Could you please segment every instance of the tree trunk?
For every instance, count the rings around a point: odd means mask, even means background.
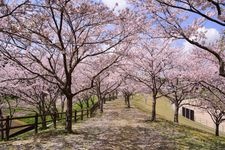
[[[42,123],[42,129],[46,129],[47,127],[46,118],[46,114],[44,100],[44,96],[42,100],[41,99],[40,111]]]
[[[66,119],[66,127],[65,128],[68,133],[72,133],[72,96],[66,96],[67,98],[67,104]]]
[[[87,108],[91,107],[89,105],[89,99],[87,99],[86,104]]]
[[[127,95],[127,100],[128,108],[130,108],[130,97],[131,96]]]
[[[106,97],[104,95],[103,98],[104,104],[106,104]]]
[[[152,117],[151,115],[151,121],[155,121],[156,119],[156,96],[153,95],[152,99],[153,97],[152,102],[152,115],[151,113]]]
[[[217,136],[219,136],[219,123],[214,124],[216,125],[215,134]]]
[[[127,98],[125,94],[124,96],[125,104],[126,106],[128,102],[127,103]]]
[[[0,108],[0,118],[3,118],[2,108]]]
[[[4,125],[3,121],[0,121],[0,129],[4,128]],[[1,107],[0,110],[0,119],[3,119],[3,115]],[[4,139],[4,132],[5,131],[1,130],[1,139]]]
[[[175,102],[175,108],[174,117],[174,121],[175,123],[179,123],[179,117],[178,119],[179,115],[178,117],[179,111],[179,107],[177,102]]]
[[[111,93],[109,93],[109,101],[113,100],[112,99]]]
[[[103,102],[104,104],[103,100],[104,101],[102,96],[100,92],[100,90],[101,89],[97,90],[97,94],[99,106],[100,112],[103,112]]]
[[[118,91],[116,89],[116,100],[118,97]]]
[[[47,127],[46,118],[45,113],[43,113],[41,118],[42,120],[42,129],[46,129]]]
[[[53,111],[50,113],[56,114],[56,117],[59,118],[58,110],[56,104],[56,100],[53,104]],[[54,117],[53,115],[52,117]]]
[[[62,100],[61,98],[61,111],[62,115],[61,113],[61,119],[63,116],[64,110],[65,100],[64,99]]]
[[[113,100],[117,99],[116,98],[116,94],[114,90],[113,95]]]
[[[51,112],[55,113],[58,113],[58,110],[56,104],[56,100],[54,103],[53,101],[53,106],[52,110],[54,110]]]
[[[96,91],[99,105],[99,109],[101,110],[101,100],[102,100],[101,96],[101,92],[100,85],[99,84],[101,83],[97,84]]]
[[[100,99],[100,110],[102,114],[103,112],[103,110],[104,100],[101,96]]]

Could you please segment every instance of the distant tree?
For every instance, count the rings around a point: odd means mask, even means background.
[[[162,41],[158,40],[158,41],[155,40],[143,39],[143,41],[140,41],[138,45],[135,49],[131,55],[132,58],[129,63],[130,63],[130,70],[126,72],[130,75],[129,76],[133,78],[133,80],[140,83],[148,89],[147,91],[152,95],[152,106],[151,121],[155,121],[156,119],[156,100],[161,97],[160,92],[162,87],[165,83],[165,77],[164,72],[169,69],[171,68],[170,64],[172,60],[172,56],[173,52],[170,47],[170,42],[168,41]]]
[[[218,136],[219,136],[219,127],[221,123],[225,121],[225,104],[224,100],[225,96],[224,89],[220,89],[222,88],[220,86],[215,84],[216,83],[208,83],[204,81],[203,80],[200,84],[199,89],[199,97],[197,101],[196,99],[194,106],[198,107],[206,111],[210,116],[212,120],[215,125],[215,135]]]
[[[10,94],[9,93],[6,88],[2,89],[1,88],[0,97],[0,118],[3,118],[5,116],[13,117],[18,107],[19,102],[17,97]]]
[[[215,61],[214,57],[210,56],[209,53],[204,53],[197,50],[194,50],[192,56],[192,60],[195,61],[195,67],[193,68],[189,68],[193,70],[192,77],[191,79],[197,83],[197,88],[195,91],[196,98],[195,99],[192,103],[192,105],[200,108],[206,111],[210,116],[212,120],[215,125],[215,135],[219,137],[219,126],[225,119],[225,100],[224,102],[225,94],[225,82],[224,78],[218,75],[217,65],[217,61]]]
[[[47,127],[46,120],[46,115],[49,113],[54,114],[52,113],[57,113],[58,111],[56,104],[57,100],[59,96],[59,90],[57,86],[51,84],[40,78],[36,78],[31,80],[26,80],[29,79],[29,75],[23,72],[23,76],[25,80],[19,80],[19,81],[14,79],[8,81],[7,84],[8,84],[5,90],[7,93],[12,94],[16,97],[17,101],[22,102],[27,105],[25,107],[23,106],[19,106],[21,107],[25,109],[26,109],[27,106],[30,106],[29,110],[31,110],[40,114],[42,122],[42,127],[45,128]]]
[[[114,92],[120,86],[123,79],[121,78],[120,74],[117,73],[111,70],[111,71],[106,72],[98,76],[95,81],[95,89],[97,94],[99,105],[100,103],[100,111],[103,112],[103,107],[105,102],[106,104],[106,96]],[[113,70],[115,69],[114,67]]]
[[[131,97],[138,91],[138,82],[133,81],[135,80],[129,79],[129,76],[126,76],[126,73],[123,81],[118,90],[120,91],[118,92],[121,92],[124,98],[125,102],[125,103],[129,109],[131,107],[130,102]]]
[[[181,77],[175,77],[177,78],[167,80],[167,81],[165,85],[165,89],[164,87],[162,91],[162,95],[163,95],[169,99],[172,104],[174,104],[175,108],[174,113],[174,122],[177,123],[179,122],[178,118],[179,114],[179,107],[180,109],[183,105],[187,105],[190,104],[186,102],[186,100],[191,98],[190,96],[194,90],[195,86],[194,86],[195,84],[191,82],[186,79],[182,79]]]
[[[175,108],[174,113],[174,122],[177,123],[179,122],[179,108],[180,108],[184,105],[188,105],[187,99],[191,99],[196,97],[195,93],[196,83],[193,79],[194,72],[192,64],[188,63],[191,58],[186,58],[184,52],[179,51],[181,50],[176,50],[176,57],[173,57],[173,60],[171,64],[171,69],[164,72],[166,81],[161,90],[161,94],[168,98],[171,103],[174,104]]]

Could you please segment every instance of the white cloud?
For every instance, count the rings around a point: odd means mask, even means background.
[[[123,9],[127,7],[127,1],[125,0],[102,0],[102,1],[105,5],[111,9],[114,9],[115,7],[115,11],[118,11]]]
[[[198,29],[198,32],[202,32],[205,33],[205,37],[206,39],[200,41],[200,42],[204,41],[204,44],[207,45],[211,44],[216,41],[220,39],[220,35],[218,31],[219,30],[217,30],[214,28],[207,28],[203,27],[203,28]],[[183,43],[184,49],[184,50],[189,51],[187,50],[191,50],[195,47],[193,45],[186,41]]]
[[[205,35],[206,37],[206,43],[211,43],[215,42],[215,41],[220,39],[220,35],[218,31],[214,28],[206,28],[204,27],[198,30],[201,31],[205,32],[206,31]]]

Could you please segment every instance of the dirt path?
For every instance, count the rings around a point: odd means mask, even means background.
[[[81,123],[77,123],[74,127],[75,134],[59,135],[55,135],[44,137],[38,137],[23,141],[19,141],[9,142],[0,146],[0,149],[9,149],[7,148],[16,149],[58,149],[60,150],[65,149],[86,150],[84,149],[97,150],[137,150],[142,149],[151,150],[157,150],[174,149],[172,143],[164,136],[149,125],[145,120],[147,119],[147,115],[143,113],[135,108],[130,109],[126,108],[122,100],[109,101],[105,106],[104,113],[97,116],[86,121]]]

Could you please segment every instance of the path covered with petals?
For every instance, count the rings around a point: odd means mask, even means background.
[[[42,135],[29,139],[29,140],[9,142],[0,146],[0,149],[12,148],[23,149],[71,149],[82,150],[86,149],[97,150],[121,150],[119,149],[133,150],[144,149],[148,150],[155,149],[153,150],[162,149],[174,149],[174,144],[164,135],[159,131],[154,128],[147,122],[148,116],[136,108],[126,108],[123,101],[118,100],[108,102],[105,106],[104,113],[102,114],[98,113],[95,117],[80,123],[74,124],[74,134],[50,135],[46,136]]]

